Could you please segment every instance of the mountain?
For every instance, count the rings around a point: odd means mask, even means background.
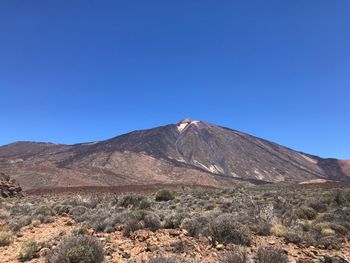
[[[18,181],[24,189],[31,189],[45,187],[96,186],[108,186],[142,184],[195,184],[215,186],[221,186],[243,181],[256,183],[273,182],[298,182],[319,179],[343,181],[350,181],[350,161],[342,161],[335,159],[325,159],[312,155],[296,151],[283,146],[238,131],[204,122],[186,119],[181,122],[146,130],[136,131],[103,141],[70,145],[29,142],[18,142],[0,147],[0,169]]]

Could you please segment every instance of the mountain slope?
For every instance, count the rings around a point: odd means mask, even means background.
[[[178,123],[146,130],[136,131],[107,140],[99,142],[71,145],[64,145],[24,142],[16,143],[0,147],[0,168],[18,180],[24,188],[50,187],[61,186],[140,184],[161,183],[169,183],[198,184],[220,186],[235,182],[235,179],[244,180],[274,182],[295,182],[316,179],[339,180],[350,180],[348,162],[334,159],[325,159],[295,151],[277,144],[237,131],[207,123],[186,119]]]

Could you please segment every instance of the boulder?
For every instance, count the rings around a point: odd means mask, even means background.
[[[13,179],[12,179],[7,175],[1,172],[0,173],[0,196],[4,197],[2,198],[15,197],[19,197],[23,196],[22,191],[22,189],[18,183]]]

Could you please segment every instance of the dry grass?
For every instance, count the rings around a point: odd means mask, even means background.
[[[217,243],[224,244],[235,244],[250,246],[254,236],[267,236],[272,235],[278,237],[284,242],[335,250],[341,248],[350,233],[350,189],[345,187],[339,189],[317,188],[281,188],[274,186],[261,186],[247,188],[216,190],[174,191],[164,190],[153,193],[144,194],[126,193],[121,195],[107,194],[44,196],[46,197],[29,196],[19,199],[3,199],[0,203],[1,218],[6,222],[6,228],[2,227],[0,231],[0,246],[9,246],[16,235],[21,234],[22,228],[26,226],[35,227],[52,222],[55,217],[69,217],[74,219],[77,224],[74,234],[80,236],[92,230],[96,233],[114,233],[118,229],[124,232],[125,236],[131,238],[134,232],[140,229],[148,229],[155,232],[162,228],[173,229],[185,229],[190,236],[200,239],[204,239],[214,247]]]

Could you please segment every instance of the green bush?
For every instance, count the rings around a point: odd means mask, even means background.
[[[173,200],[175,197],[173,193],[174,192],[168,191],[170,190],[162,189],[164,190],[160,190],[156,193],[155,200],[158,201],[166,201]]]
[[[103,248],[100,242],[95,238],[88,236],[72,236],[65,239],[48,255],[47,260],[48,263],[102,263],[104,260],[104,253]]]
[[[36,257],[36,253],[38,249],[39,246],[38,245],[35,241],[31,240],[28,240],[23,243],[20,250],[18,259],[21,261],[27,261],[32,259]]]
[[[210,233],[212,237],[213,241],[217,241],[217,242],[226,244],[228,243],[232,243],[240,245],[245,245],[249,246],[252,239],[250,229],[246,226],[237,221],[229,214],[223,214],[218,217],[211,222],[209,226],[210,230]]]
[[[301,206],[296,212],[299,218],[302,219],[306,219],[311,220],[315,219],[317,215],[317,211],[314,209],[310,207],[305,206]]]

